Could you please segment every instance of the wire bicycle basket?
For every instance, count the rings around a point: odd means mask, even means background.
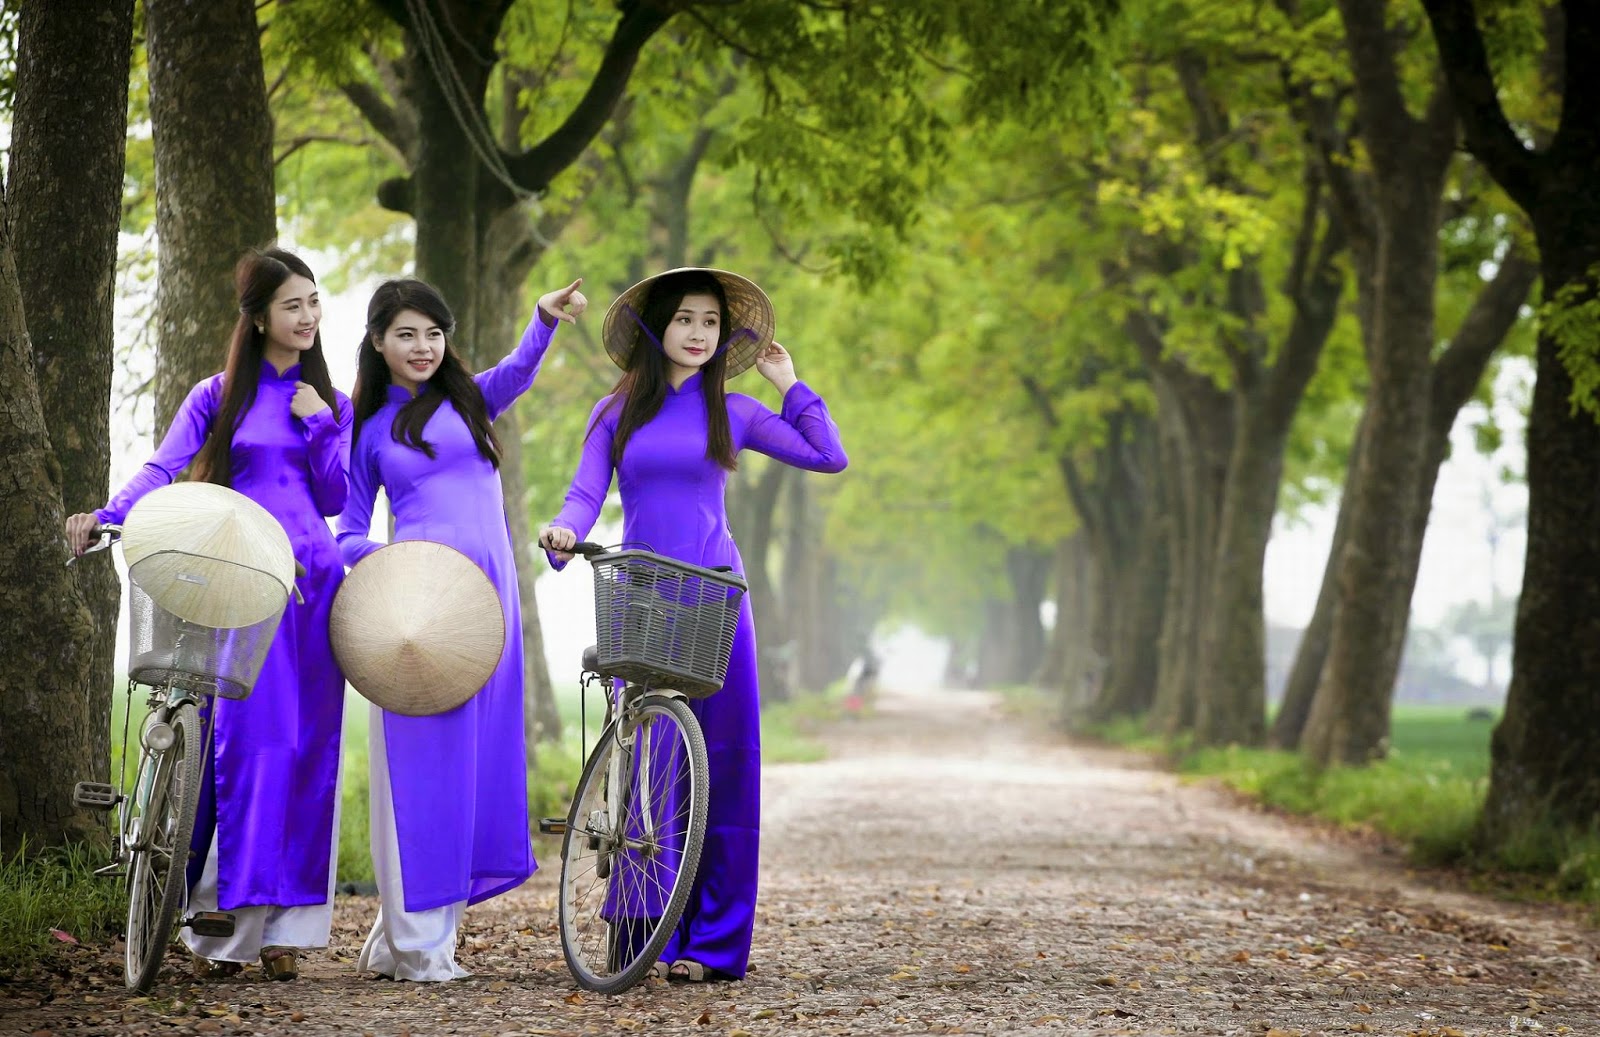
[[[720,690],[726,675],[741,604],[748,585],[738,574],[705,568],[645,550],[625,549],[590,556],[594,580],[598,671],[640,685],[670,688],[696,699]]]
[[[129,567],[129,678],[155,688],[179,681],[225,698],[244,699],[252,690],[287,604],[288,591],[277,577],[246,565],[179,551],[163,551],[143,558]]]

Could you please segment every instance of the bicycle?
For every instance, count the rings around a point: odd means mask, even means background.
[[[188,894],[187,870],[205,760],[209,758],[215,715],[207,701],[216,697],[241,699],[249,695],[285,608],[290,590],[274,575],[233,562],[179,551],[161,551],[142,558],[129,566],[129,661],[119,783],[85,781],[75,784],[72,801],[80,808],[118,811],[110,863],[95,872],[103,877],[128,879],[128,912],[125,937],[125,981],[128,988],[142,994],[152,987],[179,921],[198,935],[226,937],[234,933],[233,915],[219,911],[183,916]],[[245,582],[256,602],[251,612],[269,611],[265,618],[242,626],[214,627],[186,620],[155,603],[145,585],[180,583],[204,588],[219,574]],[[139,736],[139,762],[131,784],[127,778],[128,731],[137,688],[147,688],[146,713]],[[121,539],[121,526],[101,525],[87,553],[106,550]]]
[[[570,550],[588,559],[594,572],[597,644],[583,651],[582,690],[599,681],[609,688],[603,729],[583,768],[567,817],[541,819],[540,832],[564,835],[558,910],[562,950],[570,971],[583,989],[609,994],[622,992],[643,979],[654,967],[681,918],[693,884],[704,839],[709,799],[709,767],[703,734],[687,700],[707,696],[722,688],[746,583],[729,569],[700,567],[645,550],[580,542]]]

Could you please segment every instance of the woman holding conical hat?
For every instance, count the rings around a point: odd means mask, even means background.
[[[77,552],[87,546],[97,523],[122,523],[133,504],[153,489],[170,484],[189,466],[192,479],[228,486],[259,503],[281,524],[306,575],[297,580],[303,603],[291,598],[251,694],[243,700],[215,699],[215,740],[205,773],[190,869],[190,910],[226,910],[236,917],[233,937],[184,935],[202,977],[232,974],[259,957],[272,978],[294,979],[299,949],[325,947],[330,933],[342,708],[344,682],[330,648],[327,618],[344,569],[326,520],[344,507],[352,408],[349,399],[332,387],[320,340],[320,301],[313,273],[296,254],[272,247],[243,255],[235,270],[239,313],[224,371],[193,386],[152,458],[100,511],[70,517],[66,532]]]
[[[385,282],[373,294],[358,360],[350,497],[337,526],[344,561],[351,566],[381,547],[369,537],[376,491],[385,488],[398,540],[432,540],[455,549],[480,567],[499,593],[504,623],[503,651],[486,684],[461,706],[430,716],[403,715],[371,705],[372,853],[382,903],[357,967],[401,980],[444,981],[469,975],[455,961],[456,930],[466,907],[521,885],[534,870],[526,797],[521,616],[515,564],[498,470],[502,452],[491,423],[531,387],[559,321],[573,321],[587,306],[577,282],[543,295],[516,349],[494,367],[474,377],[449,342],[455,320],[441,294],[424,282],[408,279]]]
[[[602,328],[606,349],[626,373],[592,412],[579,464],[563,508],[539,537],[558,569],[573,556],[567,551],[593,527],[615,474],[621,495],[625,541],[700,566],[744,568],[729,530],[723,494],[738,451],[753,450],[807,471],[840,472],[848,464],[839,433],[821,397],[797,378],[789,352],[772,340],[773,312],[765,294],[749,280],[726,271],[691,268],[660,273],[630,288],[610,308]],[[759,743],[756,647],[748,597],[743,604],[723,689],[691,703],[708,743],[711,789],[708,824],[698,873],[678,930],[661,955],[671,980],[739,979],[745,974],[754,924],[759,820]],[[781,413],[774,413],[750,396],[725,392],[724,381],[753,366],[783,394]]]

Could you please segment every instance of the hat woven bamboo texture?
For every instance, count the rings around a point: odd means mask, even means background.
[[[505,618],[498,594],[486,574],[464,554],[444,544],[423,540],[406,540],[384,546],[356,563],[343,581],[332,606],[330,633],[333,650],[349,683],[368,700],[390,712],[413,716],[433,715],[455,709],[481,690],[500,662],[505,640]]]
[[[748,333],[728,345],[725,377],[730,379],[750,368],[760,354],[773,341],[775,322],[773,306],[765,292],[751,280],[732,272],[706,267],[682,267],[662,272],[640,281],[618,296],[607,311],[602,327],[602,338],[609,356],[624,371],[641,328],[636,316],[642,313],[651,286],[662,277],[691,272],[709,274],[720,282],[725,295],[727,324],[731,336],[745,329]]]
[[[257,502],[227,487],[201,482],[185,482],[159,487],[136,502],[123,524],[122,546],[132,579],[161,608],[186,621],[217,629],[237,629],[267,620],[281,611],[294,584],[295,562],[289,538],[277,520]]]

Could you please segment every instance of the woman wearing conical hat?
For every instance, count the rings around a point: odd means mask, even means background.
[[[563,508],[539,536],[556,568],[564,566],[576,541],[589,534],[616,475],[624,518],[623,540],[696,565],[745,571],[728,526],[724,497],[726,480],[739,450],[753,450],[805,470],[835,473],[848,464],[839,433],[819,395],[797,378],[788,351],[772,340],[773,312],[766,295],[749,280],[726,271],[694,268],[664,272],[629,288],[609,309],[602,330],[608,353],[625,371],[615,389],[594,407],[579,464]],[[759,704],[754,630],[747,596],[743,602],[724,686],[711,696],[690,702],[707,742],[711,784],[707,831],[695,883],[677,931],[661,955],[672,981],[742,979],[747,967],[755,915],[759,821]],[[781,413],[775,414],[751,396],[725,392],[724,381],[753,366],[783,394]]]
[[[239,309],[225,370],[193,386],[152,458],[102,510],[69,518],[67,534],[77,552],[87,546],[98,523],[121,523],[137,500],[191,468],[191,478],[226,485],[260,503],[283,526],[305,575],[296,582],[304,602],[290,600],[251,694],[243,700],[217,699],[213,751],[206,763],[189,876],[189,909],[233,912],[236,927],[232,937],[204,937],[182,932],[202,977],[234,974],[259,957],[272,978],[294,979],[299,949],[326,947],[331,926],[343,681],[330,647],[327,617],[344,569],[326,519],[343,508],[352,410],[349,399],[332,387],[320,340],[320,301],[313,273],[297,255],[277,248],[247,252],[235,269]]]
[[[449,343],[455,321],[443,297],[424,281],[386,281],[370,300],[366,333],[359,352],[349,501],[336,527],[344,561],[352,566],[382,546],[369,538],[377,488],[384,487],[395,522],[394,540],[431,540],[454,548],[480,567],[499,592],[505,629],[503,653],[483,689],[455,709],[429,716],[405,716],[371,705],[372,852],[382,905],[361,953],[357,967],[397,979],[440,982],[469,975],[455,961],[456,930],[466,907],[517,887],[534,871],[526,796],[521,619],[516,570],[498,469],[502,454],[491,423],[531,387],[558,323],[575,319],[587,307],[578,282],[543,295],[517,347],[496,366],[474,377]]]

